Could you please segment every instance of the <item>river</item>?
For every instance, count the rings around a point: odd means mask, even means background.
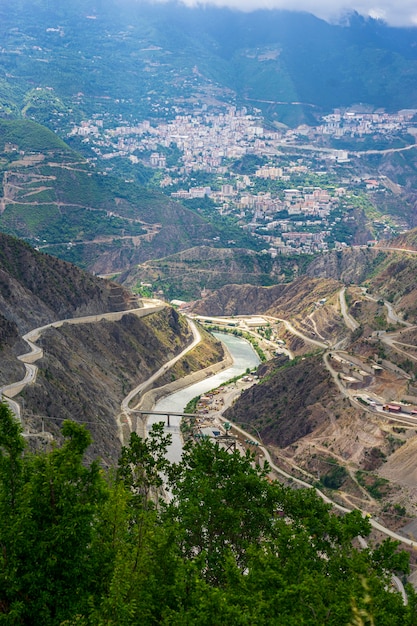
[[[212,333],[216,338],[224,343],[233,358],[233,366],[199,382],[178,391],[158,401],[152,409],[156,411],[167,411],[182,412],[190,400],[199,395],[206,393],[232,378],[245,372],[247,368],[251,370],[260,364],[259,358],[250,343],[245,340],[230,334],[220,333]],[[167,451],[167,458],[172,462],[180,462],[182,450],[182,439],[180,433],[180,417],[170,416],[170,427],[165,427],[165,431],[172,434],[172,442]],[[148,416],[147,426],[148,430],[154,422],[155,423],[162,421],[162,416]]]

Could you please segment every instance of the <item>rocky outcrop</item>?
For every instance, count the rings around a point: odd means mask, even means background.
[[[352,283],[359,284],[366,279],[373,267],[385,258],[385,254],[373,248],[346,248],[348,249],[337,251],[335,250],[317,257],[312,262],[308,267],[306,271],[307,276],[318,278],[330,278],[341,281],[345,283]]]
[[[255,385],[244,391],[231,408],[226,411],[225,416],[235,422],[247,422],[254,425],[260,432],[264,442],[284,448],[310,433],[328,420],[324,407],[335,390],[330,375],[324,367],[320,355],[283,364],[279,361],[270,364],[267,372],[263,366],[264,376],[260,384]]]
[[[70,264],[35,250],[22,241],[0,233],[0,308],[4,319],[22,334],[33,328],[61,319],[99,313],[122,310],[130,308],[133,296],[119,285],[90,275]]]

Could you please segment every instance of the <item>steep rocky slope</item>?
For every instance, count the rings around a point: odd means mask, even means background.
[[[338,289],[339,285],[333,280],[324,280],[302,277],[288,284],[280,284],[269,287],[260,287],[249,285],[228,285],[210,294],[194,304],[191,309],[193,313],[204,315],[247,315],[268,312],[272,315],[296,314],[306,307],[308,303],[327,297]]]
[[[193,305],[191,309],[193,313],[203,315],[219,315],[228,316],[260,313],[265,311],[284,293],[285,285],[277,285],[270,287],[260,287],[249,285],[240,285],[232,284],[223,287],[198,301]]]
[[[280,318],[289,321],[303,334],[313,340],[325,341],[342,339],[347,332],[340,313],[339,294],[342,285],[333,279],[317,279],[303,276],[290,283],[266,287],[257,287],[250,285],[228,285],[194,303],[191,307],[192,312],[199,315],[212,316],[267,315],[274,327],[274,331],[295,355],[310,351],[309,345],[300,337],[290,333],[284,324],[279,322]]]
[[[17,340],[18,336],[18,332],[17,325],[6,318],[0,314],[0,349],[13,344]]]
[[[417,318],[417,287],[415,279],[417,268],[417,254],[406,251],[415,249],[416,230],[412,230],[380,247],[370,248],[354,248],[331,252],[320,256],[313,260],[306,270],[307,275],[313,277],[332,278],[348,284],[352,283],[366,286],[369,292],[396,304],[394,305],[410,322]]]
[[[316,257],[309,265],[306,270],[306,274],[311,277],[330,278],[347,283],[353,282],[357,284],[363,282],[368,276],[385,258],[387,254],[380,251],[374,248],[363,248],[355,247],[342,250],[334,250],[330,252]]]
[[[43,359],[37,362],[39,369],[36,383],[25,388],[23,394],[25,405],[24,422],[34,433],[41,430],[41,416],[45,421],[45,429],[59,439],[59,428],[63,419],[74,419],[81,422],[86,422],[95,440],[89,454],[93,457],[99,455],[108,465],[117,461],[120,448],[115,417],[120,411],[120,403],[130,390],[145,380],[168,360],[182,350],[191,340],[191,335],[187,322],[172,309],[167,308],[161,312],[139,319],[133,313],[123,317],[120,322],[102,321],[96,324],[66,325],[58,329],[51,328],[42,335]]]
[[[0,314],[0,384],[19,380],[23,378],[25,371],[24,365],[16,359],[15,355],[19,350],[19,344],[21,347],[20,352],[22,353],[26,351],[24,342],[19,343],[19,332],[16,324]]]
[[[414,324],[417,319],[417,285],[416,281],[417,269],[417,256],[406,253],[396,252],[389,253],[389,262],[386,262],[381,266],[379,271],[367,281],[368,290],[382,298],[394,304],[397,311],[402,314],[405,319]]]
[[[276,445],[283,448],[288,446],[311,432],[329,420],[325,407],[336,391],[330,377],[329,373],[323,368],[320,356],[303,359],[298,359],[282,365],[278,362],[277,367],[270,363],[260,384],[254,386],[243,392],[241,396],[226,413],[227,417],[236,422],[248,422],[254,425],[260,432],[265,443]]]
[[[59,441],[59,429],[63,419],[73,419],[87,424],[93,435],[94,443],[89,453],[91,458],[99,455],[107,465],[116,462],[120,449],[116,417],[119,413],[122,400],[130,390],[145,380],[192,341],[192,335],[188,323],[174,309],[166,308],[141,319],[131,312],[117,321],[104,320],[93,323],[69,324],[44,330],[38,341],[43,350],[43,357],[36,362],[38,371],[35,383],[27,385],[17,399],[23,410],[23,427],[26,433],[40,433],[42,426]],[[21,241],[0,234],[0,304],[2,312],[0,319],[0,385],[21,380],[25,372],[24,366],[15,356],[28,351],[27,344],[19,338],[26,331],[56,320],[127,309],[138,305],[129,292],[120,286],[87,274],[70,264],[32,249]],[[190,354],[182,363],[178,363],[175,375],[181,375],[221,360],[223,353],[220,343],[205,336],[203,348]],[[172,373],[167,372],[168,380],[162,379],[159,384],[170,381]],[[31,443],[42,440],[31,437]]]
[[[36,327],[58,319],[127,309],[132,297],[128,291],[113,283],[100,279],[81,271],[73,265],[37,251],[22,241],[0,233],[0,308],[3,316],[9,323],[8,334],[12,333],[14,324],[21,334]]]
[[[281,256],[273,259],[271,256],[240,248],[213,248],[206,246],[199,246],[184,251],[171,256],[143,263],[119,277],[118,281],[127,286],[134,287],[141,281],[146,282],[157,283],[169,296],[187,299],[194,299],[200,296],[202,290],[217,290],[225,285],[234,284],[270,285],[275,283],[286,282],[296,277],[307,263],[308,259]]]
[[[260,435],[281,468],[313,484],[321,481],[321,488],[332,488],[331,497],[348,506],[378,512],[388,525],[398,528],[402,519],[395,508],[396,504],[407,502],[407,510],[416,514],[415,491],[408,487],[415,485],[415,429],[399,427],[397,422],[390,423],[376,414],[362,410],[360,405],[351,405],[348,399],[342,395],[324,365],[322,355],[311,354],[283,364],[281,359],[262,366],[257,370],[261,378],[260,383],[245,391],[225,415],[230,419],[243,425],[246,431],[248,422]],[[378,384],[387,390],[394,379],[385,372]],[[376,386],[372,389],[378,394],[381,389]],[[404,461],[404,470],[400,461]]]
[[[19,336],[30,330],[56,320],[90,314],[124,310],[132,305],[132,295],[126,290],[115,284],[89,275],[70,264],[35,250],[23,242],[0,232],[0,384],[5,384],[23,378],[25,370],[24,365],[16,359],[16,355],[27,351],[27,345],[19,340]]]

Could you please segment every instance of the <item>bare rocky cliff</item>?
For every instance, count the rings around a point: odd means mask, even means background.
[[[22,241],[0,233],[0,309],[2,316],[22,333],[55,320],[91,314],[123,310],[129,307],[132,298],[131,294],[120,286],[93,276],[80,270],[73,265],[37,251]],[[3,342],[8,339],[4,335]],[[12,332],[12,326],[8,332]]]
[[[356,247],[338,251],[334,250],[328,253],[318,256],[311,262],[306,271],[307,276],[318,278],[330,278],[341,281],[345,283],[352,283],[359,284],[365,280],[374,266],[380,263],[386,255],[374,248],[360,247]]]

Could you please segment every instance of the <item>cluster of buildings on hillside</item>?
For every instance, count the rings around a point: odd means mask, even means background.
[[[234,212],[240,218],[242,228],[256,234],[265,241],[269,253],[273,256],[280,254],[309,253],[326,250],[328,246],[326,239],[330,233],[329,222],[332,211],[339,206],[340,200],[346,193],[346,189],[341,187],[331,191],[318,187],[286,188],[279,197],[268,192],[252,193],[238,189],[229,184],[222,185],[220,191],[212,191],[210,187],[196,187],[172,193],[171,196],[178,199],[201,198],[208,195],[217,205],[221,213]],[[296,215],[297,221],[293,220]],[[250,184],[250,180],[245,182]]]
[[[337,110],[323,118],[323,123],[315,128],[303,126],[287,130],[265,130],[259,113],[251,114],[244,108],[229,107],[222,112],[211,113],[204,106],[193,114],[179,113],[171,120],[154,123],[147,120],[131,125],[122,122],[110,128],[110,120],[98,116],[73,128],[71,134],[81,137],[88,142],[99,158],[109,160],[117,156],[127,158],[134,164],[140,162],[161,172],[159,186],[171,191],[172,198],[181,200],[210,198],[220,213],[237,215],[242,227],[264,239],[270,254],[319,251],[327,249],[329,234],[337,221],[351,219],[348,215],[335,217],[332,213],[348,195],[345,187],[333,188],[332,192],[320,187],[297,187],[294,181],[326,173],[331,166],[329,162],[340,164],[350,162],[347,150],[333,150],[325,146],[309,152],[312,158],[291,160],[283,157],[282,149],[287,145],[303,147],[307,137],[313,141],[318,135],[338,137],[411,130],[416,110],[401,111],[395,114],[381,112],[363,113],[357,110]],[[249,176],[242,173],[229,178],[227,159],[235,160],[250,154],[264,158],[265,163]],[[384,190],[384,182],[369,178],[352,182],[367,191]],[[199,178],[214,181],[210,184],[197,185]],[[317,159],[327,162],[317,167]],[[177,155],[172,159],[173,150]]]
[[[178,115],[172,120],[153,125],[148,120],[132,126],[122,125],[112,129],[103,129],[103,120],[96,119],[84,122],[79,126],[73,128],[70,134],[82,136],[91,143],[95,152],[101,157],[109,159],[116,156],[135,157],[134,152],[147,153],[146,161],[148,165],[155,167],[165,167],[164,156],[160,148],[169,148],[173,143],[182,152],[180,172],[201,171],[216,172],[225,158],[237,159],[248,153],[261,154],[276,152],[282,133],[275,131],[265,131],[260,117],[249,114],[245,108],[238,110],[234,107],[229,107],[226,112],[217,114],[201,113],[194,115]]]
[[[240,205],[242,209],[252,209],[252,220],[243,227],[259,234],[269,246],[268,251],[273,256],[279,254],[309,253],[327,250],[328,246],[326,239],[330,233],[329,226],[329,217],[333,209],[338,206],[340,198],[345,192],[344,188],[339,188],[333,196],[326,189],[317,188],[289,189],[284,190],[284,200],[270,198],[271,194],[267,193],[254,196],[250,194],[242,195]],[[304,219],[295,221],[289,219],[295,215]],[[277,214],[284,214],[288,214],[288,218],[277,218]]]
[[[281,130],[265,130],[260,114],[249,114],[246,108],[238,109],[232,105],[221,113],[209,113],[206,106],[193,114],[178,114],[171,120],[152,124],[148,119],[134,124],[123,123],[113,128],[105,128],[104,120],[98,116],[73,127],[70,135],[78,135],[91,144],[92,148],[100,158],[111,159],[117,156],[128,158],[134,163],[140,160],[149,166],[166,169],[166,156],[163,150],[175,145],[181,154],[180,162],[172,169],[185,174],[197,171],[221,173],[225,159],[236,159],[248,154],[263,156],[275,156],[282,147],[295,144],[322,136],[332,136],[338,138],[345,136],[361,136],[372,134],[389,134],[413,131],[412,123],[417,110],[404,110],[394,114],[382,112],[364,113],[352,109],[338,110],[323,117],[322,123],[314,127],[303,125],[295,129]],[[343,163],[349,160],[348,151],[328,149],[321,157]],[[282,178],[279,168],[265,167],[258,175],[267,178]]]
[[[332,135],[336,137],[342,137],[347,135],[352,137],[376,134],[382,135],[387,134],[406,132],[410,129],[410,124],[417,113],[417,109],[410,109],[402,110],[396,113],[386,113],[382,111],[378,112],[366,113],[348,109],[344,111],[335,109],[333,113],[323,117],[323,124],[316,128],[316,131],[320,132],[324,135]]]
[[[262,237],[268,246],[266,250],[273,258],[281,254],[291,255],[302,254],[311,254],[317,252],[327,251],[329,247],[328,243],[326,239],[330,232],[329,230],[323,230],[318,232],[296,231],[288,232],[284,232],[279,236],[266,235]],[[276,222],[273,227],[280,226]]]

